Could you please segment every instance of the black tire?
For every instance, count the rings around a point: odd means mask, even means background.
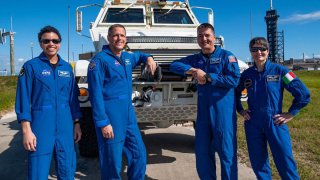
[[[81,108],[82,116],[81,123],[80,123],[82,134],[81,140],[79,142],[79,152],[81,156],[86,157],[98,157],[98,145],[96,135],[95,127],[94,122],[92,116],[92,112],[91,108]]]

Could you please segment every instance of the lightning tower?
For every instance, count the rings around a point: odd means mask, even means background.
[[[278,20],[279,16],[277,13],[277,12],[272,6],[272,0],[270,0],[270,10],[266,11],[265,22],[266,20],[267,30],[267,39],[269,43],[270,47],[269,52],[269,60],[276,63],[282,63],[284,60],[284,31],[278,32],[277,27]]]

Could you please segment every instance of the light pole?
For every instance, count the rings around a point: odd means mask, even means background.
[[[33,51],[34,43],[32,42],[30,44],[31,52],[32,60],[33,58]]]

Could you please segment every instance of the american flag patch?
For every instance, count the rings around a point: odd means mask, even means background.
[[[238,61],[237,60],[235,56],[231,55],[229,57],[228,55],[229,63],[233,63]]]

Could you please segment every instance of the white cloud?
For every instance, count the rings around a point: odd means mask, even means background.
[[[316,11],[314,12],[313,12],[305,14],[294,14],[288,17],[283,19],[279,19],[279,22],[282,23],[305,23],[315,21],[320,21],[320,11]]]
[[[19,58],[18,61],[20,62],[22,62],[26,59],[22,58]]]

